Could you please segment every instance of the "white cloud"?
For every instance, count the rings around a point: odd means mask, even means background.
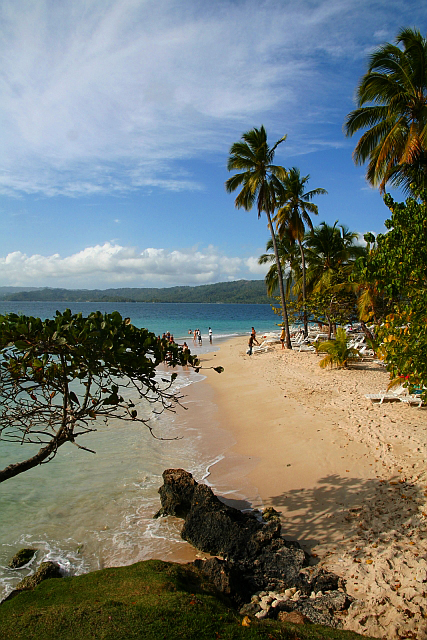
[[[245,261],[241,258],[226,256],[214,247],[210,246],[203,250],[195,248],[170,251],[165,249],[149,248],[142,250],[132,247],[124,247],[117,244],[105,243],[106,244],[88,247],[77,253],[63,258],[59,253],[46,256],[36,254],[30,256],[18,251],[9,254],[0,260],[3,285],[21,285],[61,287],[91,287],[124,286],[130,283],[136,283],[140,286],[163,286],[183,284],[200,284],[237,279],[245,276],[247,272]],[[256,259],[250,258],[248,263]]]
[[[376,42],[376,34],[366,35],[365,6],[371,14],[389,14],[399,3],[364,0],[275,0],[204,3],[200,0],[74,0],[70,2],[3,0],[0,9],[3,35],[0,50],[2,61],[0,114],[3,138],[0,153],[0,191],[4,193],[41,193],[51,196],[61,193],[71,196],[111,193],[148,186],[171,190],[203,188],[191,175],[177,174],[174,160],[203,157],[219,150],[224,153],[232,140],[251,124],[260,125],[265,116],[276,133],[292,132],[287,150],[307,148],[298,141],[298,123],[311,121],[315,103],[317,123],[333,113],[344,80],[326,65],[339,62],[343,73],[346,61],[357,58],[369,43]],[[310,150],[338,143],[317,135],[310,141]],[[329,89],[334,88],[334,100],[332,104]]]
[[[265,276],[269,269],[272,263],[262,264],[260,265],[258,262],[258,257],[251,256],[244,261],[249,270],[250,274],[255,274]]]

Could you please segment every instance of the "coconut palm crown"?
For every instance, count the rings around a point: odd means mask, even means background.
[[[416,192],[427,187],[427,41],[417,29],[404,28],[398,33],[395,44],[386,43],[373,52],[369,59],[368,70],[359,83],[357,94],[358,108],[348,115],[344,126],[347,137],[361,130],[365,130],[354,151],[353,156],[356,164],[364,164],[368,159],[367,179],[374,186],[378,186],[383,193],[387,182],[394,186],[402,187],[405,192]]]
[[[243,134],[241,140],[231,145],[227,168],[231,171],[235,170],[240,171],[229,178],[225,184],[226,190],[230,193],[241,187],[240,191],[235,200],[235,206],[249,211],[256,202],[259,217],[265,212],[271,234],[276,261],[284,324],[286,331],[286,344],[288,349],[292,348],[290,338],[287,310],[283,282],[282,270],[271,219],[276,207],[276,192],[280,180],[287,174],[284,168],[273,163],[276,148],[285,140],[286,135],[279,139],[273,146],[268,146],[266,129],[262,125],[259,129],[255,128]]]

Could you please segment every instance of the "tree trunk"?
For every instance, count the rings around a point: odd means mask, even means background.
[[[365,334],[366,338],[367,338],[373,342],[375,341],[375,339],[371,331],[369,330],[364,321],[361,321],[361,325],[362,329]]]
[[[308,324],[306,304],[306,277],[305,256],[301,241],[298,237],[298,242],[300,250],[301,255],[302,271],[303,285],[302,289],[303,301],[303,313],[304,335],[305,339],[308,335]]]
[[[54,436],[51,442],[46,446],[42,448],[32,457],[26,460],[17,463],[11,464],[2,470],[0,470],[0,483],[17,475],[41,464],[50,457],[55,455],[58,448],[67,441],[69,440],[68,436],[63,432],[58,436]]]
[[[287,309],[283,281],[283,277],[281,265],[277,247],[276,239],[272,225],[270,213],[267,207],[266,212],[268,222],[272,237],[273,246],[276,262],[280,294],[282,307],[282,311],[283,321],[285,326],[286,338],[286,345],[287,349],[292,349],[289,327]]]

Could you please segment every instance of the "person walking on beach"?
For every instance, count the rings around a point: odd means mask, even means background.
[[[212,331],[211,327],[209,327],[208,331],[209,337],[209,341],[211,345],[212,343]]]
[[[248,348],[247,353],[248,355],[252,355],[254,341],[255,341],[253,334],[251,334],[248,341]]]
[[[259,343],[256,338],[256,332],[253,326],[252,328],[251,335],[253,339],[253,343],[254,341],[258,346],[259,344]]]
[[[285,327],[282,327],[282,331],[280,336],[281,348],[283,349],[285,348],[284,345],[286,337],[286,332]]]

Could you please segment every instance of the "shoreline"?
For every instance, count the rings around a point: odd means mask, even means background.
[[[320,370],[317,354],[283,350],[277,344],[268,352],[246,356],[246,338],[239,337],[222,343],[219,352],[201,355],[202,366],[222,365],[226,370],[220,375],[209,375],[200,383],[213,389],[219,425],[231,433],[235,441],[220,461],[212,467],[209,481],[220,495],[225,478],[234,478],[252,488],[246,498],[253,508],[273,507],[281,512],[284,537],[298,540],[315,562],[347,580],[347,591],[356,599],[345,622],[346,629],[377,637],[426,637],[425,602],[427,587],[427,501],[425,461],[427,457],[427,411],[398,403],[373,405],[363,395],[388,387],[388,372],[373,363],[363,362],[347,370]],[[240,465],[233,467],[238,458]]]

